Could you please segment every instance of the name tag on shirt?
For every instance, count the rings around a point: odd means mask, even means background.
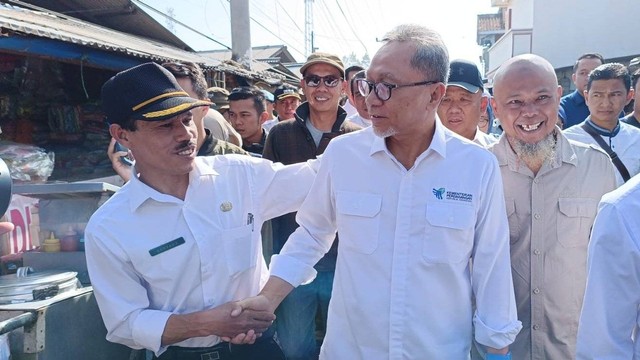
[[[180,237],[176,239],[168,242],[159,246],[149,250],[149,253],[151,256],[155,256],[162,253],[181,245],[185,243],[184,237]]]

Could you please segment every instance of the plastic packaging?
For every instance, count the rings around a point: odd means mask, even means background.
[[[36,146],[31,145],[6,142],[0,143],[0,157],[6,162],[11,174],[12,179],[27,182],[43,182],[47,180],[52,173],[54,168],[54,160],[55,156],[53,152],[46,152],[46,150]]]

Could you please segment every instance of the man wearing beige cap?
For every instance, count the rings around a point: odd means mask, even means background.
[[[324,152],[330,140],[342,134],[361,129],[345,120],[347,114],[339,105],[340,99],[345,90],[344,67],[341,60],[335,55],[320,52],[311,54],[300,70],[303,76],[300,84],[308,101],[301,104],[295,112],[294,119],[282,121],[272,128],[267,138],[263,153],[264,158],[287,165],[315,158]],[[289,360],[313,358],[317,353],[315,320],[318,307],[325,322],[330,297],[337,254],[337,246],[335,241],[333,248],[314,266],[318,274],[313,282],[298,287],[284,300],[276,312],[278,335],[285,354]],[[288,237],[298,226],[295,219],[295,213],[290,213],[272,220],[273,234],[273,254],[279,253]],[[282,184],[286,188],[290,184]]]

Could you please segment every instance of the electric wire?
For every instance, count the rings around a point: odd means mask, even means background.
[[[281,6],[280,7],[289,18],[296,27],[300,32],[301,32],[305,31],[299,27],[297,23],[287,11],[285,7],[280,4],[279,0],[275,0],[277,6]]]
[[[342,15],[351,31],[358,40],[362,46],[366,54],[367,52],[367,48],[360,38],[359,37],[352,26],[352,21],[350,21],[347,17],[340,4],[338,0],[336,0],[336,3]]]
[[[257,21],[254,17],[250,16],[250,19],[265,30],[266,31],[281,41],[285,44],[287,44],[289,48],[297,52],[303,56],[304,56],[304,52],[291,45],[291,44],[280,37],[261,23],[262,22]],[[227,0],[228,3],[231,0]]]
[[[320,14],[325,17],[326,22],[325,24],[329,26],[332,33],[337,34],[342,40],[342,42],[337,42],[337,44],[345,54],[349,53],[350,51],[349,43],[343,35],[340,29],[330,11],[327,5],[324,1],[321,1],[320,4],[325,7],[320,7]]]
[[[206,38],[224,47],[229,50],[232,48],[208,35],[201,32],[178,20],[174,18],[169,16],[163,12],[145,3],[141,0],[131,0],[135,3],[138,3],[158,14],[168,19],[169,19],[193,32]]]

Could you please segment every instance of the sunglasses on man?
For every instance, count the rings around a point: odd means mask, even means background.
[[[342,80],[342,78],[331,75],[324,76],[312,75],[304,76],[304,80],[307,86],[312,87],[319,87],[322,81],[326,87],[331,88],[338,86]]]

